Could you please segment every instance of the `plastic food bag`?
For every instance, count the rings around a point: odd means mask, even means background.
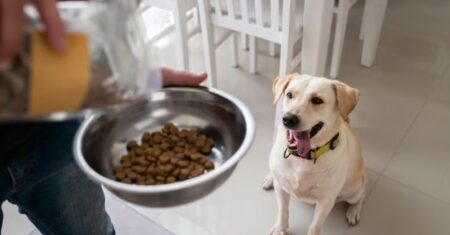
[[[49,113],[37,116],[30,116],[28,111],[29,107],[30,79],[30,47],[31,33],[37,30],[43,30],[43,26],[34,7],[28,5],[25,10],[27,19],[26,26],[26,33],[21,52],[8,71],[0,72],[0,122],[24,120],[62,120],[82,115],[89,112],[114,108],[141,100],[153,90],[162,88],[161,76],[157,64],[158,60],[151,51],[151,47],[145,37],[145,26],[139,11],[138,1],[130,0],[109,0],[107,1],[75,2],[60,2],[58,6],[67,31],[85,34],[89,40],[90,70],[90,81],[87,93],[81,103],[80,107],[75,110],[60,110],[56,113]]]

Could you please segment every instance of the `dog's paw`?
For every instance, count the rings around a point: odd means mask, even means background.
[[[321,233],[321,227],[319,226],[315,226],[311,225],[308,230],[308,231],[307,235],[320,235]]]
[[[307,235],[320,235],[320,230],[318,229],[309,229]]]
[[[264,180],[262,186],[264,190],[269,190],[273,189],[273,179],[271,175],[268,175]]]
[[[271,230],[270,235],[285,235],[289,234],[287,232],[287,228],[282,228],[281,226],[277,225],[275,225]]]
[[[358,202],[357,204],[353,204],[349,205],[349,206],[346,213],[347,222],[351,225],[355,225],[360,221],[361,207],[361,206]]]

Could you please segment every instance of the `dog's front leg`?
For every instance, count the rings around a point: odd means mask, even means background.
[[[274,188],[276,196],[278,208],[277,220],[276,223],[272,229],[271,234],[272,235],[286,235],[289,221],[289,203],[290,197],[288,193],[281,188],[275,180],[274,181]]]
[[[263,182],[263,186],[262,186],[264,190],[269,190],[273,189],[273,178],[270,172],[265,178]]]
[[[325,221],[332,209],[335,203],[335,199],[325,199],[321,201],[319,201],[316,205],[314,215],[312,223],[309,228],[308,235],[319,235],[322,227]]]

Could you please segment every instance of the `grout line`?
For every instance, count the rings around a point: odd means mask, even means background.
[[[450,203],[426,192],[418,189],[414,187],[404,183],[396,179],[386,175],[381,175],[381,173],[380,172],[378,178],[384,177],[397,183],[406,188],[409,190],[413,191],[423,196],[438,202],[439,203],[445,204],[445,205],[450,207]],[[347,227],[344,232],[344,235],[348,232],[350,228],[355,227],[347,224],[346,227]],[[367,195],[365,201],[364,199],[363,208],[366,203],[369,196],[370,195]],[[378,182],[376,182],[373,187],[371,191],[372,192]]]
[[[394,151],[390,156],[388,161],[380,172],[373,171],[377,173],[373,187],[369,190],[365,199],[363,206],[367,201],[372,194],[378,184],[380,180],[383,176],[400,184],[416,192],[417,192],[450,206],[450,202],[447,202],[430,194],[426,192],[413,187],[397,180],[385,174],[386,170],[393,160],[399,151],[404,142],[406,138],[410,133],[413,126],[417,121],[419,117],[423,112],[425,108],[429,103],[434,92],[438,86],[444,79],[445,72],[450,68],[450,63],[444,62],[444,64],[440,64],[436,65],[436,70],[440,72],[436,74],[434,83],[426,97],[415,116],[402,137]],[[343,234],[347,234],[349,230],[352,226],[348,225]],[[440,61],[449,61],[449,57],[445,59],[441,59]],[[448,57],[446,54],[444,57]]]
[[[386,175],[383,176],[409,189],[418,193],[423,194],[423,196],[429,197],[431,199],[435,200],[439,202],[447,205],[450,206],[450,202],[444,200],[437,197],[426,192],[416,188],[410,185],[404,183],[400,181],[399,180]]]
[[[177,213],[180,216],[184,218],[195,225],[200,227],[210,234],[211,235],[213,234],[211,230],[207,227],[204,226],[204,225],[197,223],[181,213],[181,212],[176,210],[173,212]],[[200,220],[202,219],[200,218],[199,218]]]
[[[434,77],[433,85],[431,87],[428,91],[422,104],[418,109],[418,111],[409,125],[394,151],[391,155],[388,161],[380,172],[374,172],[377,173],[373,186],[366,196],[366,201],[371,196],[376,187],[383,176],[400,184],[411,190],[429,198],[435,200],[448,206],[450,206],[450,202],[445,201],[432,195],[425,191],[423,191],[410,185],[404,183],[385,174],[386,171],[400,150],[400,149],[406,140],[406,137],[411,134],[413,126],[416,124],[420,116],[424,113],[426,106],[432,102],[433,95],[439,86],[446,78],[445,74],[449,71],[450,66],[449,59],[449,48],[445,47],[440,51],[447,51],[444,53],[442,53],[438,61],[443,61],[435,66],[434,71],[438,71]],[[345,234],[347,234],[350,226],[346,229]]]
[[[153,220],[155,224],[156,224],[170,233],[175,235],[176,234],[175,231],[173,231],[160,223],[158,219],[160,218],[163,213],[164,212],[160,212]]]
[[[208,228],[190,219],[179,212],[175,209],[168,211],[172,213],[173,213],[186,220],[191,223],[195,226],[197,226],[201,228],[209,234],[213,234]],[[158,222],[158,218],[161,217],[164,212],[160,212],[157,217],[156,216],[154,222],[161,227],[162,227],[168,231],[169,231],[174,234],[175,234],[175,232],[169,229],[162,225]]]
[[[446,70],[450,67],[450,63],[445,62],[444,64],[440,64],[436,65],[436,70],[440,72],[436,74],[436,77],[433,85],[415,116],[412,122],[409,124],[407,129],[398,144],[394,151],[391,155],[388,161],[383,168],[379,173],[375,180],[373,188],[369,191],[366,198],[370,197],[370,196],[380,180],[381,176],[388,176],[384,174],[386,170],[389,166],[397,154],[404,143],[406,138],[410,133],[414,124],[416,124],[419,117],[423,112],[425,108],[429,103],[434,92],[442,81]],[[439,61],[449,61],[442,59]],[[447,57],[449,56],[444,56]],[[425,193],[427,192],[422,192]]]
[[[163,212],[159,211],[158,212],[156,217],[152,218],[146,215],[132,206],[131,203],[125,201],[112,194],[111,192],[106,192],[111,195],[109,195],[109,200],[112,200],[121,205],[132,211],[145,220],[160,227],[161,229],[166,231],[171,234],[175,234],[174,233],[165,227],[159,224],[156,220],[161,214]],[[107,200],[106,197],[107,197],[105,194],[105,200]]]
[[[423,103],[414,117],[414,118],[408,126],[407,130],[406,130],[401,139],[399,143],[390,156],[388,161],[385,165],[381,171],[380,171],[375,179],[374,185],[367,195],[367,199],[371,195],[373,191],[376,187],[382,175],[383,177],[386,170],[393,160],[395,156],[396,156],[403,144],[406,138],[409,134],[412,128],[412,127],[416,122],[418,118],[422,112],[428,101],[428,97]]]
[[[30,235],[37,234],[42,235],[37,228],[33,228],[29,233],[26,234]],[[38,233],[35,233],[36,232]]]

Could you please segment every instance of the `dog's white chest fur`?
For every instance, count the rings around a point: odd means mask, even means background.
[[[342,180],[343,176],[339,175],[339,172],[336,172],[335,168],[340,166],[333,165],[332,167],[319,161],[324,159],[320,159],[315,163],[311,160],[306,160],[293,156],[286,159],[283,156],[285,143],[279,143],[274,146],[273,153],[271,154],[270,167],[274,178],[283,190],[303,201],[310,203],[314,203],[321,199],[333,191],[342,184]],[[285,142],[282,139],[281,142]]]
[[[315,180],[311,176],[307,174],[303,174],[300,172],[293,169],[287,169],[283,172],[279,171],[283,168],[277,168],[274,172],[281,188],[282,188],[286,191],[295,196],[299,199],[310,203],[314,203],[315,201],[319,200],[322,190]]]

